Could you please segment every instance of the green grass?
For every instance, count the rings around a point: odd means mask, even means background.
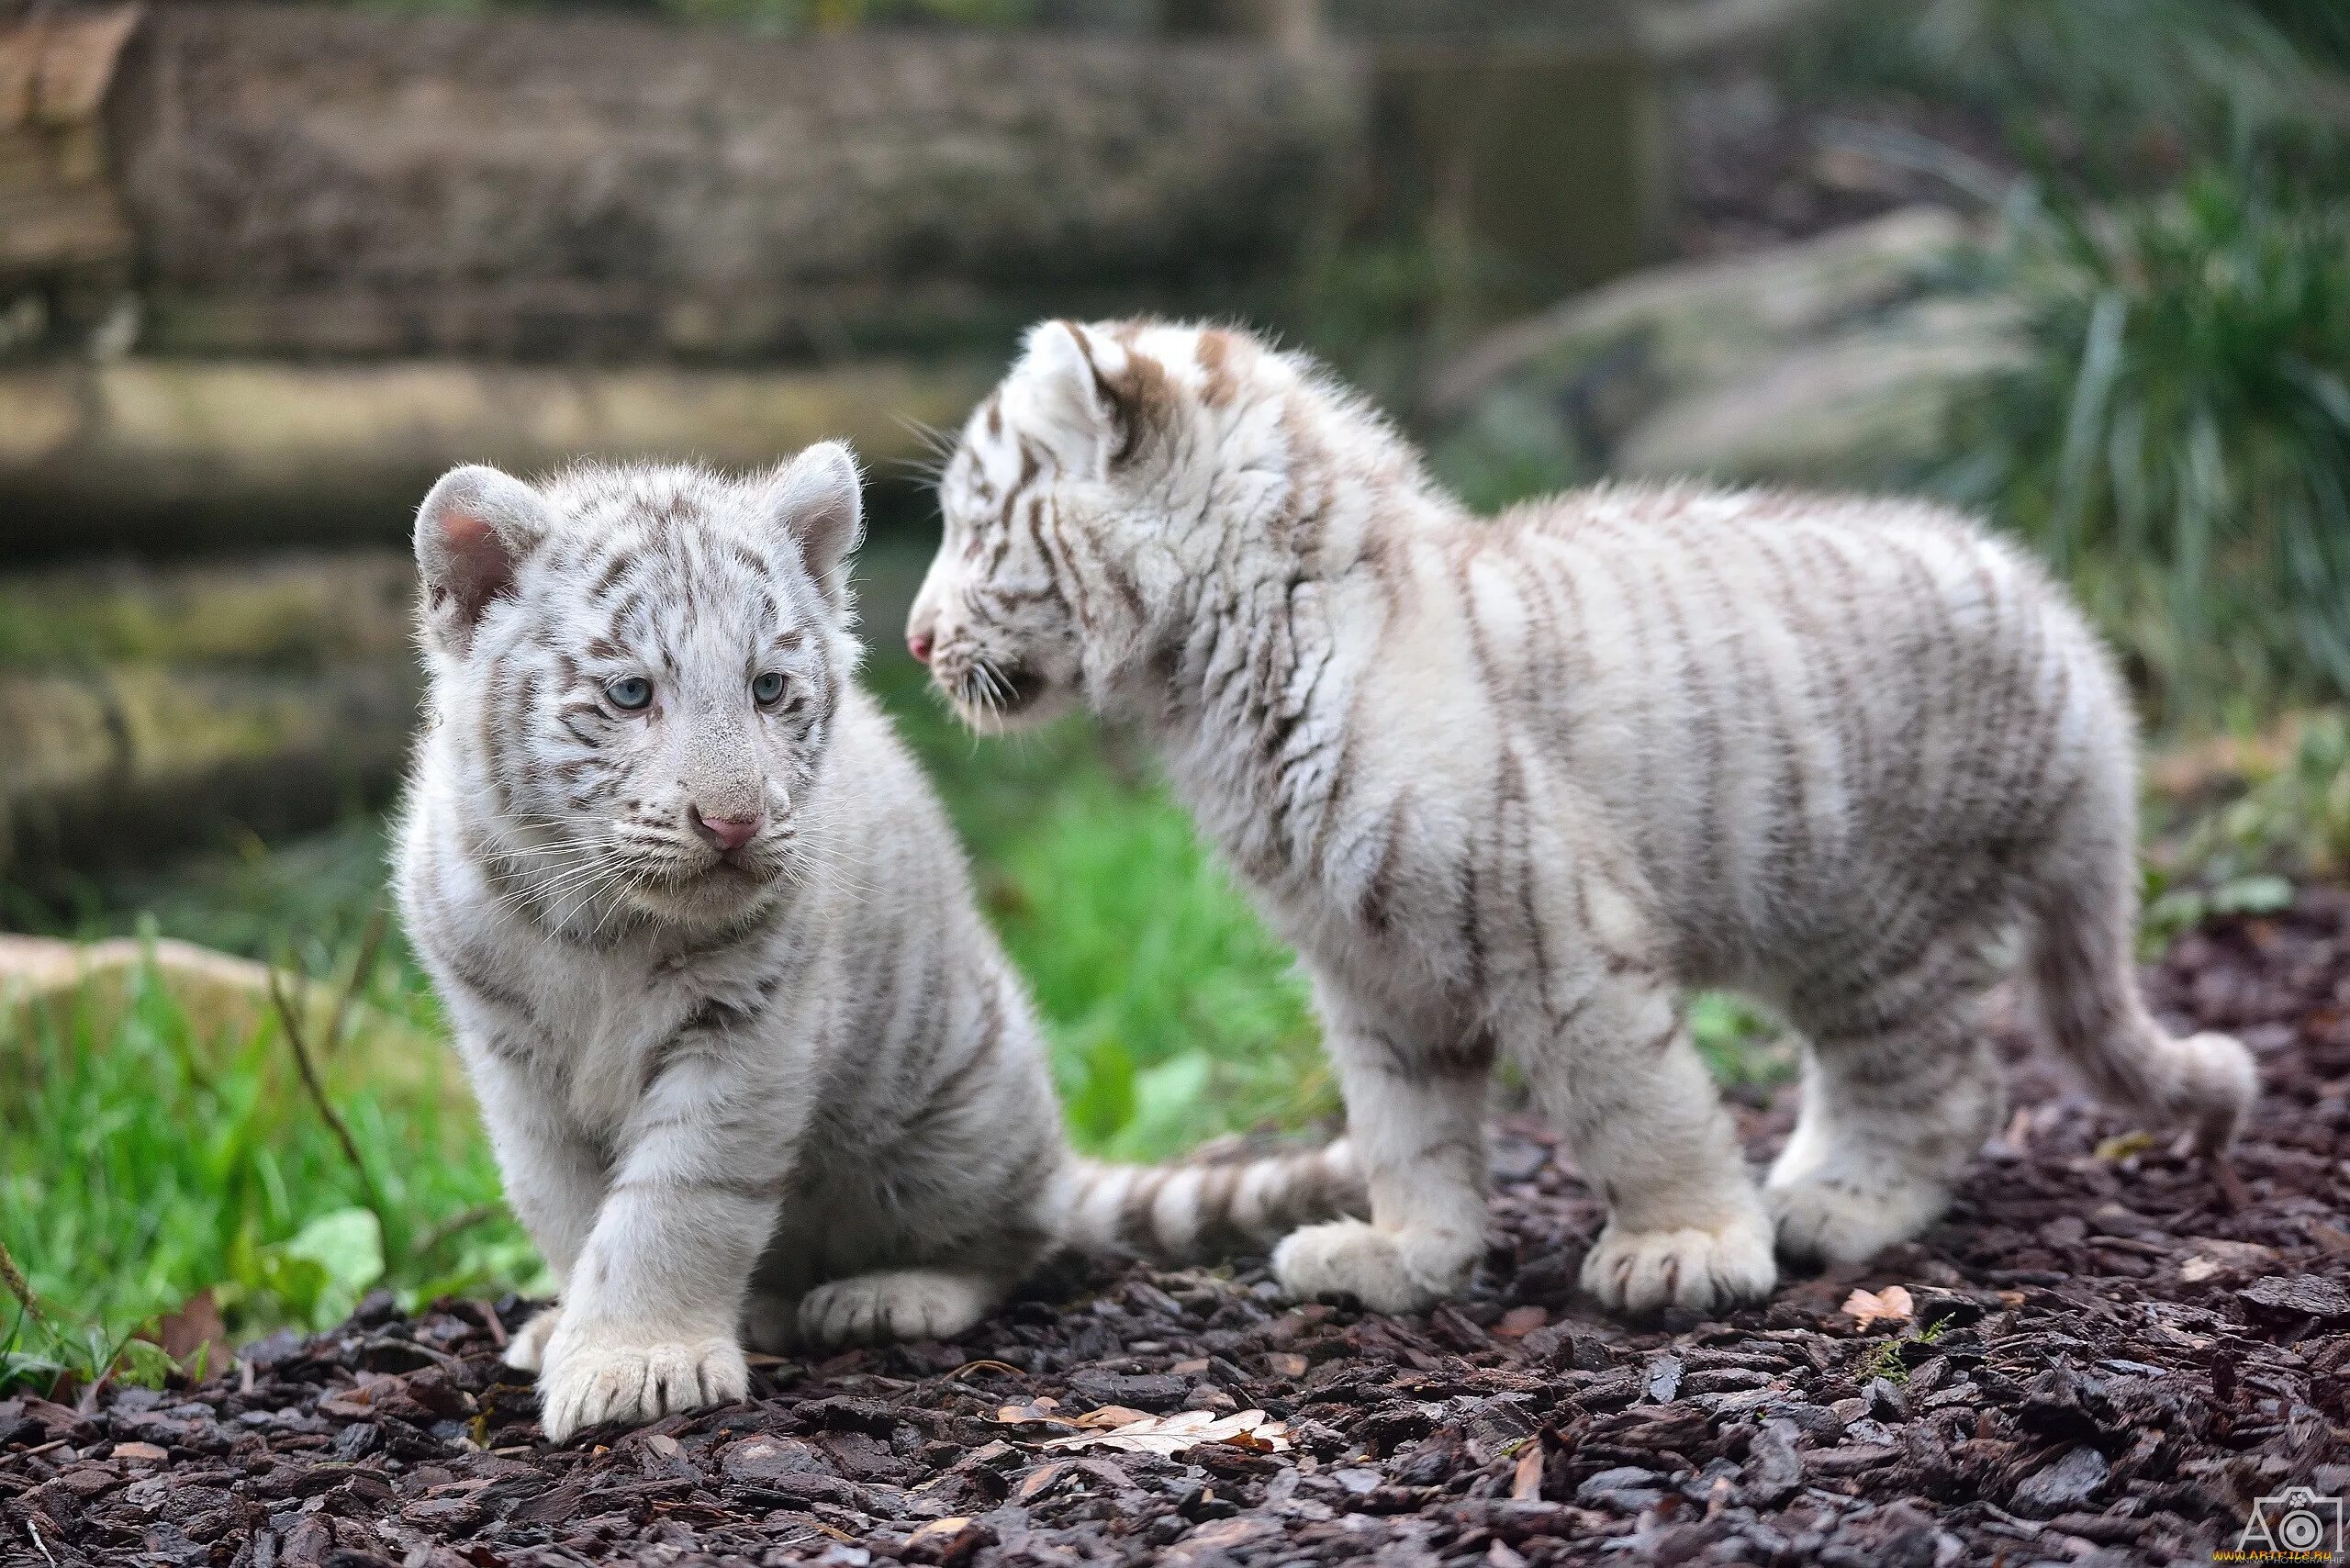
[[[45,1016],[0,1046],[0,1072],[16,1089],[0,1108],[0,1235],[55,1323],[21,1311],[0,1342],[0,1379],[45,1383],[62,1369],[84,1374],[107,1364],[130,1334],[207,1289],[239,1338],[285,1324],[318,1327],[341,1318],[366,1288],[386,1284],[410,1301],[534,1283],[539,1272],[527,1242],[498,1208],[497,1170],[463,1101],[418,1089],[408,1076],[372,1072],[364,1037],[321,1052],[320,1077],[364,1161],[356,1169],[303,1091],[289,1047],[274,1023],[241,1039],[203,1038],[163,989],[141,980],[116,1018],[92,999],[65,1017]]]

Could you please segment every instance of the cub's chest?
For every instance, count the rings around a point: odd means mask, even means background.
[[[615,1126],[632,1113],[643,1096],[650,1067],[705,1005],[709,990],[645,964],[611,959],[599,965],[576,961],[550,966],[536,988],[541,1037],[532,1056],[534,1073],[579,1124],[596,1130]]]

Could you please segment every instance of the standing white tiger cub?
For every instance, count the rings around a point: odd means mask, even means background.
[[[2048,1034],[2104,1095],[2222,1145],[2256,1092],[2249,1056],[2225,1036],[2172,1038],[2148,1015],[2133,980],[2133,739],[2125,698],[2097,639],[2041,571],[1958,518],[1922,505],[1665,487],[1574,493],[1480,519],[1435,487],[1404,441],[1308,362],[1228,330],[1051,322],[1032,331],[1023,361],[970,419],[942,479],[946,538],[910,619],[909,644],[970,721],[994,728],[1079,699],[1152,729],[1181,791],[1311,970],[1374,1215],[1300,1230],[1273,1260],[1290,1291],[1410,1310],[1461,1287],[1482,1248],[1485,1080],[1497,1057],[1517,1064],[1608,1210],[1582,1279],[1610,1308],[1714,1307],[1772,1289],[1774,1239],[1787,1253],[1856,1260],[1915,1234],[1943,1211],[1961,1167],[2002,1118],[2002,1083],[1977,1008],[2019,924]],[[1683,1019],[1686,989],[1740,987],[1779,1006],[1808,1038],[1798,1128],[1759,1193]]]
[[[541,1372],[542,1423],[548,1436],[742,1396],[748,1380],[742,1348],[957,1335],[974,1325],[1054,1245],[1182,1253],[1263,1238],[1353,1206],[1359,1182],[1343,1142],[1315,1154],[1166,1170],[1096,1166],[1068,1153],[1028,999],[975,909],[952,830],[888,722],[857,686],[845,559],[859,531],[858,475],[845,448],[824,443],[772,474],[736,480],[689,467],[579,467],[537,487],[482,466],[455,469],[424,500],[416,532],[431,695],[398,852],[397,885],[408,933],[436,983],[476,1088],[513,1205],[561,1282],[561,1299],[518,1336],[508,1360]]]

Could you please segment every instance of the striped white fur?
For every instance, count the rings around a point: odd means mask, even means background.
[[[537,487],[483,467],[454,470],[427,497],[417,524],[431,699],[398,850],[397,885],[408,932],[440,991],[495,1144],[510,1201],[561,1282],[561,1300],[518,1338],[510,1360],[539,1371],[548,1437],[742,1395],[744,1337],[758,1347],[960,1335],[1056,1244],[1184,1253],[1199,1241],[1269,1240],[1302,1219],[1343,1212],[1358,1182],[1345,1147],[1193,1175],[1098,1166],[1069,1156],[1029,1000],[978,913],[950,826],[886,720],[858,688],[844,563],[858,530],[857,473],[845,449],[827,443],[770,474],[739,480],[691,468],[580,467]]]
[[[2224,1036],[2173,1039],[2148,1016],[2132,978],[2133,738],[2125,697],[2095,635],[2036,566],[1960,518],[1921,504],[1668,487],[1579,492],[1478,519],[1436,487],[1402,438],[1309,363],[1233,330],[1139,322],[1038,327],[1021,363],[972,416],[942,477],[946,538],[912,614],[908,638],[968,719],[992,729],[1080,700],[1152,730],[1188,802],[1312,972],[1374,1216],[1301,1230],[1274,1258],[1290,1290],[1410,1309],[1460,1287],[1482,1248],[1483,1086],[1497,1055],[1519,1065],[1609,1211],[1582,1278],[1610,1308],[1707,1307],[1761,1297],[1775,1282],[1774,1252],[1857,1260],[1930,1224],[2001,1111],[2002,1088],[1976,1010],[2020,928],[2051,1036],[2108,1096],[2223,1143],[2255,1092],[2249,1057]],[[1808,1037],[1796,1135],[1758,1193],[1682,1017],[1687,988],[1737,986],[1779,1007]]]

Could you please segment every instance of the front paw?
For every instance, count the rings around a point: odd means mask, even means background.
[[[557,1329],[550,1339],[539,1384],[542,1428],[550,1441],[561,1444],[584,1428],[608,1422],[641,1424],[671,1413],[740,1400],[748,1390],[748,1370],[739,1346],[730,1338],[685,1338],[643,1342],[599,1339]]]
[[[1458,1292],[1465,1283],[1475,1259],[1475,1243],[1463,1247],[1444,1238],[1385,1231],[1361,1220],[1347,1219],[1303,1227],[1281,1241],[1271,1256],[1272,1271],[1285,1293],[1296,1299],[1332,1299],[1350,1295],[1373,1311],[1393,1315],[1418,1312]]]
[[[537,1313],[511,1338],[501,1357],[504,1366],[535,1374],[543,1366],[548,1341],[562,1322],[562,1305],[558,1302],[550,1305]]]
[[[1741,1214],[1719,1226],[1638,1231],[1624,1230],[1611,1220],[1583,1261],[1581,1283],[1610,1312],[1637,1317],[1673,1305],[1704,1312],[1767,1297],[1777,1281],[1771,1226],[1760,1212]]]

